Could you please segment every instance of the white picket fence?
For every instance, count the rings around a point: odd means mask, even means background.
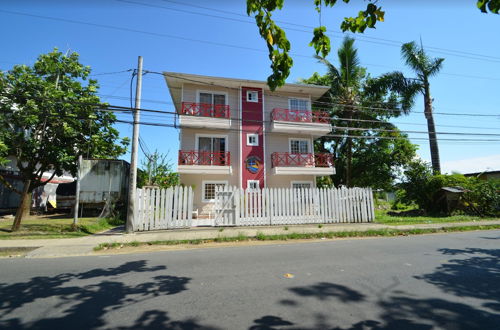
[[[267,188],[260,190],[245,190],[234,187],[215,188],[215,219],[209,223],[214,226],[239,226],[284,225],[322,223],[372,222],[374,218],[374,210],[372,190],[368,188],[350,188],[326,189],[320,188],[302,189],[280,188]],[[137,189],[135,210],[133,226],[133,231],[143,231],[164,229],[187,228],[195,225],[192,219],[193,209],[193,191],[191,187],[176,186],[166,189],[159,189],[149,188]]]
[[[141,189],[137,189],[134,219],[133,226],[133,231],[143,231],[163,229],[184,228],[188,228],[192,226],[193,197],[193,191],[191,187],[176,186],[166,189],[145,188]]]
[[[371,188],[334,188],[330,189],[318,188],[302,189],[280,188],[265,188],[261,190],[245,190],[234,187],[216,188],[215,208],[216,212],[215,226],[232,226],[285,225],[319,223],[347,223],[372,222],[374,218],[374,211],[373,196]]]

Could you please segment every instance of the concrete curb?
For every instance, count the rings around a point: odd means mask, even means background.
[[[148,232],[141,232],[130,234],[100,234],[78,238],[21,240],[0,240],[0,248],[27,247],[39,247],[25,255],[29,258],[45,258],[84,255],[92,254],[94,246],[104,243],[120,243],[162,241],[209,239],[220,237],[231,237],[242,235],[253,237],[260,233],[267,235],[302,233],[342,232],[355,231],[365,232],[371,230],[393,229],[398,230],[427,229],[435,229],[468,226],[500,225],[500,220],[485,220],[481,221],[446,223],[406,225],[393,226],[373,223],[324,224],[319,229],[318,224],[310,225],[268,226],[248,227],[200,228],[171,230]]]

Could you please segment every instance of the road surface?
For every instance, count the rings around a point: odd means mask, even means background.
[[[500,329],[500,230],[461,233],[384,238],[337,240],[304,243],[169,251],[141,254],[44,259],[0,259],[0,329],[385,329]]]

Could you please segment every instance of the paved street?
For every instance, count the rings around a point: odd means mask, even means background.
[[[339,240],[322,242],[187,250],[128,255],[57,258],[53,259],[0,259],[0,328],[7,329],[301,329],[500,329],[500,231],[491,231],[385,238]]]

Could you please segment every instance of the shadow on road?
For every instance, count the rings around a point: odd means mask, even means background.
[[[337,299],[344,303],[353,302],[359,302],[364,300],[365,296],[361,293],[357,291],[351,289],[345,286],[327,282],[321,282],[314,285],[301,287],[295,287],[288,289],[291,291],[300,296],[309,297],[314,297],[320,300],[327,300],[333,298]]]
[[[498,329],[500,324],[500,285],[500,249],[490,249],[468,248],[463,250],[451,249],[443,249],[437,250],[444,255],[450,255],[458,257],[436,268],[434,272],[414,277],[417,279],[433,284],[445,292],[460,297],[470,297],[482,300],[482,305],[479,307],[455,301],[438,298],[420,299],[402,290],[384,290],[369,297],[355,289],[333,283],[322,282],[308,286],[288,288],[297,295],[297,299],[282,299],[277,302],[285,307],[299,310],[307,305],[305,298],[314,298],[322,301],[331,300],[332,314],[312,313],[311,326],[297,326],[291,321],[270,315],[254,320],[254,325],[248,329],[286,329],[290,330],[295,329],[369,330],[458,329]],[[354,303],[353,307],[363,308],[367,300],[375,300],[374,304],[379,312],[377,316],[372,319],[361,320],[346,327],[339,325],[340,321],[335,321],[336,304]]]
[[[167,267],[163,266],[148,267],[145,260],[124,263],[117,267],[99,268],[79,273],[66,273],[51,277],[34,277],[28,281],[11,284],[0,284],[0,328],[5,329],[83,329],[106,328],[106,314],[111,311],[116,310],[160,296],[177,294],[185,290],[191,279],[187,277],[181,277],[163,274]],[[119,329],[215,329],[198,324],[195,319],[176,321],[170,319],[166,311],[150,310],[144,312],[135,322],[132,326]],[[119,280],[123,276],[131,273],[144,273],[151,274],[150,280],[134,285],[128,285]],[[23,307],[27,310],[29,317],[44,314],[31,309],[33,305],[50,315],[31,321],[22,320],[11,315],[16,310]],[[51,307],[40,306],[40,300],[47,302]]]

